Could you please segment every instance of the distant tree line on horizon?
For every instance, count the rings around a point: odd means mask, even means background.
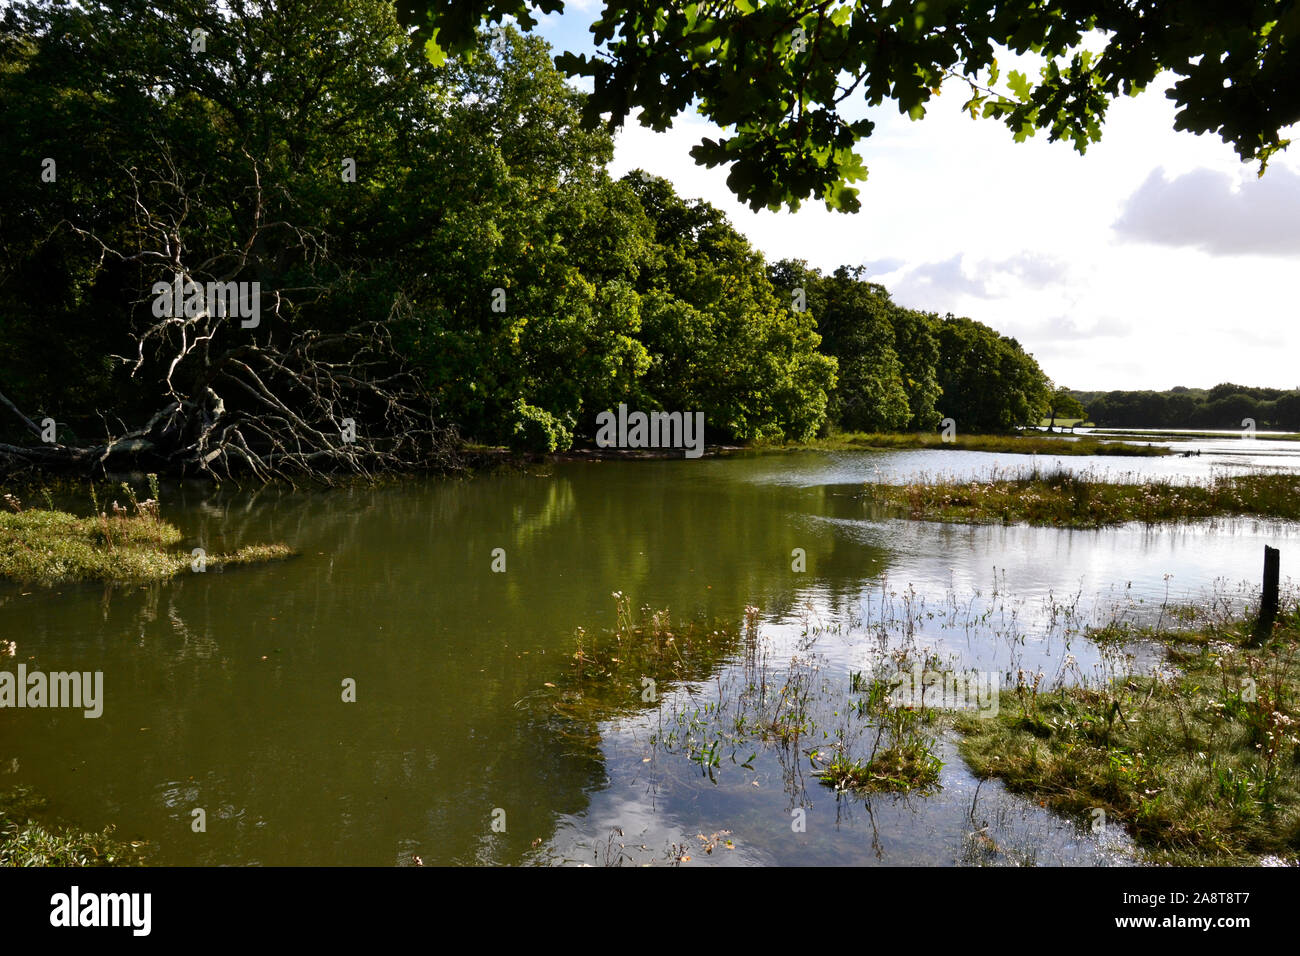
[[[1300,389],[1287,390],[1223,383],[1207,389],[1178,386],[1164,391],[1141,390],[1071,391],[1071,395],[1085,407],[1088,420],[1100,427],[1207,429],[1240,429],[1244,419],[1253,419],[1259,429],[1300,431]]]

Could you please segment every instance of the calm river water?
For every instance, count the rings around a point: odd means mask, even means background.
[[[849,673],[869,665],[870,647],[904,637],[974,669],[1091,673],[1107,663],[1077,631],[1109,618],[1154,619],[1166,601],[1250,598],[1265,542],[1283,548],[1283,578],[1300,544],[1295,526],[1244,521],[1174,528],[1091,531],[931,525],[868,514],[859,494],[864,480],[900,480],[913,473],[980,474],[1034,464],[1024,456],[921,451],[745,455],[688,461],[570,462],[468,479],[317,493],[215,491],[199,486],[164,489],[164,514],[183,529],[188,547],[221,550],[256,541],[286,541],[301,556],[272,566],[184,576],[170,583],[135,588],[0,586],[0,637],[15,641],[27,669],[103,671],[105,704],[100,719],[55,709],[0,711],[0,787],[26,784],[47,795],[57,816],[91,830],[115,823],[118,837],[150,841],[156,862],[188,864],[647,863],[691,860],[685,865],[1039,863],[1131,863],[1123,837],[1060,818],[987,782],[980,790],[947,739],[941,789],[929,796],[840,795],[811,778],[806,754],[772,743],[726,749],[711,773],[682,749],[661,746],[664,729],[720,699],[753,651],[726,637],[691,664],[692,680],[663,680],[656,702],[591,698],[583,708],[560,706],[571,687],[577,628],[592,634],[615,624],[613,592],[676,617],[716,616],[740,623],[747,605],[759,608],[758,641],[775,672],[802,666],[826,687],[847,691]],[[1295,444],[1258,439],[1253,445],[1194,442],[1195,458],[1064,458],[1061,465],[1097,473],[1204,476],[1217,467],[1296,466]],[[967,837],[986,824],[1001,850],[981,855]],[[192,831],[193,809],[206,811],[206,833]],[[356,703],[342,701],[341,685],[356,681]],[[792,570],[794,549],[806,554],[806,571]]]

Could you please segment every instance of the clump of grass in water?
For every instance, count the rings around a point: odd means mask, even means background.
[[[882,791],[914,791],[927,792],[938,787],[943,762],[932,752],[936,742],[936,712],[930,708],[898,705],[892,698],[895,683],[881,678],[866,680],[856,672],[850,678],[850,692],[861,691],[861,696],[850,704],[851,711],[874,726],[874,738],[866,759],[851,757],[845,739],[847,735],[841,732],[833,757],[817,774],[821,782],[839,790]],[[900,673],[910,669],[910,655],[906,650],[894,654]],[[936,658],[927,655],[925,666],[931,670],[940,663]]]
[[[0,792],[0,866],[118,866],[143,864],[145,855],[144,844],[120,842],[112,837],[112,825],[99,832],[88,832],[74,828],[37,822],[34,816],[47,810],[47,801],[28,788],[20,787]]]
[[[865,762],[855,760],[851,761],[840,755],[819,774],[820,781],[841,790],[882,791],[928,791],[938,786],[942,763],[922,740],[916,740],[880,751]]]
[[[141,502],[127,483],[120,485],[130,507],[124,507],[114,500],[108,509],[101,509],[95,487],[90,488],[95,517],[85,518],[52,509],[23,509],[21,501],[11,494],[3,497],[10,510],[0,513],[0,577],[27,582],[54,583],[71,580],[139,581],[168,578],[191,568],[191,555],[173,550],[183,537],[178,529],[161,518],[156,475],[148,476],[152,497]],[[294,553],[282,544],[245,546],[232,553],[207,556],[208,569],[281,559]]]
[[[1074,473],[1064,469],[1050,472],[1036,470],[1004,477],[995,473],[986,479],[957,480],[922,475],[902,485],[867,483],[865,492],[869,503],[901,510],[913,519],[970,523],[1024,522],[1032,525],[1070,527],[1100,527],[1128,522],[1163,523],[1218,517],[1251,516],[1300,521],[1300,474],[1263,472],[1181,483],[1163,477],[1109,482],[1090,472]]]
[[[817,668],[806,660],[792,659],[785,671],[770,667],[760,645],[758,608],[746,607],[743,625],[726,621],[672,623],[668,612],[642,608],[639,619],[634,616],[629,597],[615,592],[615,628],[597,635],[577,630],[571,683],[550,704],[559,712],[576,720],[604,719],[612,712],[658,710],[662,718],[652,738],[654,748],[683,755],[700,766],[701,773],[715,780],[725,761],[750,772],[761,747],[774,748],[788,757],[808,753],[822,782],[844,789],[877,790],[927,790],[936,786],[942,764],[934,754],[934,711],[889,707],[886,683],[855,700],[844,701],[844,687],[817,677]],[[819,726],[842,714],[856,716],[837,732],[837,744],[808,752],[800,744],[818,735]],[[866,761],[856,763],[849,755],[857,738],[869,727],[877,732]],[[656,692],[647,698],[645,678],[654,675]],[[903,670],[909,665],[905,655],[895,661]],[[739,664],[724,675],[723,667],[728,661]],[[863,689],[851,681],[850,695]]]
[[[706,679],[736,648],[739,638],[735,628],[724,622],[696,620],[672,623],[670,611],[641,607],[639,617],[632,610],[630,597],[615,591],[615,626],[612,630],[589,633],[581,627],[576,630],[570,683],[558,708],[574,717],[591,710],[633,712],[649,703],[643,681],[650,676],[660,685]]]
[[[1085,821],[1098,809],[1127,828],[1156,861],[1176,863],[1242,863],[1273,855],[1294,859],[1300,849],[1300,734],[1296,733],[1300,692],[1300,613],[1292,609],[1260,646],[1253,646],[1253,621],[1212,625],[1192,631],[1145,632],[1145,636],[1163,641],[1175,674],[1124,674],[1098,683],[1042,689],[1027,677],[1002,693],[999,714],[992,720],[959,719],[962,753],[978,776],[1000,778],[1013,791],[1035,795],[1052,808]]]

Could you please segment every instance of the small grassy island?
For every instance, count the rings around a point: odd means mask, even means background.
[[[1066,471],[1042,472],[1036,469],[1024,474],[986,479],[960,480],[923,476],[904,484],[868,483],[865,496],[870,504],[896,509],[912,519],[964,523],[1024,523],[1041,526],[1093,528],[1130,522],[1165,523],[1219,517],[1245,516],[1300,521],[1300,474],[1264,472],[1180,483],[1164,478],[1111,482],[1086,473],[1079,474]]]
[[[938,432],[842,432],[804,442],[787,443],[778,447],[790,449],[843,450],[898,450],[921,449],[971,451],[1005,454],[1084,456],[1158,457],[1175,454],[1174,450],[1164,445],[1142,444],[1118,439],[1104,440],[1085,435],[1077,437],[1033,431],[1005,434],[988,433],[972,434],[956,434],[946,438]]]
[[[1300,851],[1300,741],[1297,706],[1300,689],[1300,612],[1292,609],[1262,641],[1255,638],[1251,621],[1212,625],[1171,632],[1134,631],[1113,625],[1090,635],[1099,641],[1142,637],[1165,644],[1168,672],[1149,675],[1123,674],[1097,684],[1041,689],[1032,675],[1003,692],[995,719],[960,718],[957,727],[965,734],[960,750],[978,776],[999,778],[1014,792],[1030,795],[1048,807],[1081,820],[1123,824],[1154,862],[1177,864],[1250,864],[1270,855],[1293,860]]]
[[[129,508],[113,503],[111,512],[99,509],[96,497],[94,517],[81,517],[55,509],[47,498],[48,508],[24,508],[20,500],[10,493],[2,497],[9,510],[0,512],[0,578],[48,584],[70,581],[137,581],[166,579],[191,568],[194,558],[189,551],[175,549],[183,537],[176,527],[161,518],[156,476],[150,476],[153,497],[140,502],[128,484],[122,484]],[[206,554],[203,559],[207,569],[282,559],[294,553],[286,545],[249,545],[227,554]]]

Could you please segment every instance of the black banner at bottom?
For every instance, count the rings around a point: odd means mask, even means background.
[[[500,946],[514,935],[535,941],[537,932],[562,926],[612,942],[625,931],[652,932],[655,925],[680,929],[698,921],[711,932],[768,933],[773,923],[788,925],[796,938],[886,924],[915,933],[928,944],[967,941],[980,931],[1034,933],[1036,939],[1184,938],[1190,932],[1225,943],[1258,929],[1281,931],[1288,920],[1277,910],[1300,895],[1300,872],[1294,868],[1224,869],[767,869],[607,875],[527,869],[347,868],[160,868],[156,869],[36,869],[0,871],[6,942],[47,936],[123,942],[248,940],[336,943],[348,938],[395,939],[421,926],[430,931],[459,926]]]

